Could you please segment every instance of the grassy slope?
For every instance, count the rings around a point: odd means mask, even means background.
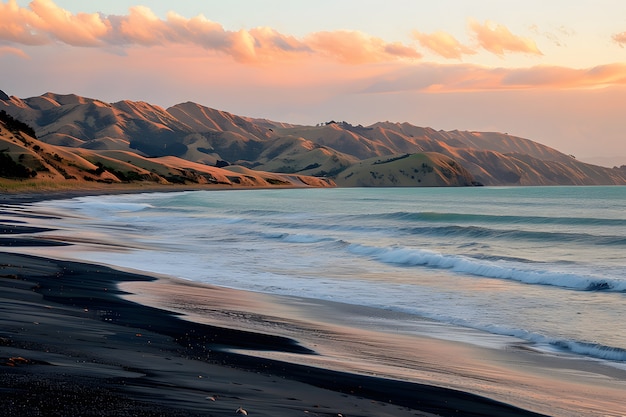
[[[382,158],[373,158],[361,161],[340,174],[336,179],[337,185],[354,187],[367,186],[381,187],[396,186],[404,187],[419,186],[460,186],[477,185],[472,175],[460,165],[450,158],[438,153],[420,153],[399,155]]]
[[[47,144],[21,132],[9,130],[5,124],[0,121],[0,150],[14,161],[15,165],[25,168],[29,175],[21,178],[11,175],[0,179],[0,190],[7,192],[27,190],[59,190],[79,188],[95,188],[100,189],[107,185],[124,185],[139,184],[166,185],[170,184],[241,187],[302,187],[307,186],[322,187],[333,186],[333,182],[311,177],[289,175],[248,170],[242,173],[192,162],[171,156],[156,158],[147,158],[131,152],[110,150],[101,151],[78,148],[69,148]]]

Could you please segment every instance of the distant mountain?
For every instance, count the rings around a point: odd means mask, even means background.
[[[332,121],[316,126],[303,126],[239,116],[189,102],[176,105],[167,109],[142,102],[125,101],[110,103],[78,96],[47,93],[41,96],[24,99],[13,97],[0,99],[0,109],[33,127],[39,140],[49,145],[61,146],[76,155],[89,151],[91,155],[121,159],[123,154],[136,159],[169,158],[170,163],[194,167],[219,168],[230,167],[230,172],[246,170],[246,175],[258,171],[333,179],[339,186],[372,186],[495,185],[581,185],[626,184],[625,170],[607,168],[586,164],[553,149],[530,140],[496,132],[438,131],[405,123],[380,122],[367,127]],[[430,176],[415,175],[424,170],[423,163],[433,168]],[[393,161],[386,164],[375,163],[379,160]]]
[[[487,185],[576,185],[625,184],[626,178],[619,170],[596,166],[580,162],[569,156],[533,141],[506,134],[491,132],[439,131],[429,128],[416,127],[407,123],[377,123],[369,127],[353,126],[347,123],[330,122],[322,126],[313,127],[282,129],[283,134],[292,133],[317,143],[360,158],[368,158],[407,153],[434,152],[451,158],[467,169],[474,177],[475,181]],[[337,184],[342,185],[342,176],[337,176]]]

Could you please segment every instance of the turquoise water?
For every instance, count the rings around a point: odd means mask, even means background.
[[[58,221],[56,234],[106,243],[123,243],[132,250],[102,250],[95,246],[73,253],[76,258],[134,268],[232,288],[337,301],[395,311],[527,341],[530,347],[622,363],[626,360],[626,194],[626,187],[482,187],[478,188],[324,189],[212,191],[102,196],[36,203],[47,210],[61,210],[66,217]]]

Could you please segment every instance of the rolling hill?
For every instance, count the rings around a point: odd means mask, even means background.
[[[247,170],[243,171],[231,166],[221,168],[179,158],[175,156],[147,157],[129,150],[119,149],[104,149],[96,150],[50,144],[37,139],[22,123],[0,111],[0,177],[21,182],[26,181],[44,183],[49,185],[64,183],[69,186],[88,187],[97,184],[122,184],[135,183],[200,185],[230,187],[329,187],[335,184],[330,180],[302,175],[286,174]]]
[[[626,172],[622,169],[611,169],[583,163],[556,150],[527,139],[495,132],[442,131],[400,123],[380,122],[367,127],[332,121],[314,126],[303,126],[239,116],[190,102],[178,104],[167,109],[144,102],[123,101],[112,103],[78,96],[48,93],[24,99],[0,94],[0,110],[32,127],[43,149],[64,158],[80,158],[90,162],[74,164],[94,171],[93,164],[107,165],[109,173],[133,172],[132,179],[167,181],[226,182],[238,175],[240,183],[248,184],[258,171],[264,180],[280,173],[283,177],[269,181],[291,181],[295,178],[305,179],[308,184],[335,183],[340,186],[431,186],[454,185],[585,185],[626,184]],[[424,164],[434,169],[418,179],[417,174],[425,169]],[[24,153],[36,159],[38,154]],[[392,160],[383,164],[376,161]],[[91,178],[88,174],[80,173],[84,177]]]

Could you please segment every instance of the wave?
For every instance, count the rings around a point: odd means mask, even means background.
[[[556,348],[587,356],[594,358],[615,361],[626,361],[626,349],[601,345],[600,344],[574,341],[568,340],[557,340],[550,343],[550,345],[557,347]]]
[[[306,229],[311,230],[334,232],[350,232],[362,234],[375,233],[382,233],[386,235],[401,234],[415,236],[427,236],[448,238],[452,237],[476,239],[518,240],[547,243],[553,242],[602,246],[626,246],[626,237],[622,235],[579,233],[541,230],[502,229],[485,227],[472,225],[468,226],[453,225],[429,226],[399,227],[392,225],[382,226],[373,224],[353,223],[353,219],[339,219],[337,223],[322,222],[318,223],[302,221],[285,221],[284,218],[278,219],[272,217],[268,219],[261,219],[248,218],[248,222],[264,224],[264,226],[298,230]]]
[[[541,334],[521,329],[513,329],[492,325],[485,325],[483,326],[470,324],[463,320],[444,320],[456,325],[472,328],[494,334],[514,337],[531,343],[539,350],[546,350],[569,353],[597,359],[622,362],[626,361],[626,349],[617,347],[608,346],[596,343],[548,336]]]
[[[603,226],[626,226],[626,219],[582,217],[556,217],[534,216],[495,215],[483,214],[455,213],[437,212],[392,212],[394,213],[374,214],[365,216],[378,217],[389,220],[416,221],[439,222],[476,223],[532,224],[537,225],[570,225]]]
[[[272,239],[278,239],[283,241],[287,243],[313,243],[328,242],[335,241],[335,239],[323,236],[314,235],[310,234],[294,234],[283,232],[277,232],[275,233],[262,233],[261,236],[265,238]]]
[[[155,208],[150,203],[141,203],[118,201],[114,201],[104,198],[99,200],[95,198],[85,197],[80,197],[67,200],[55,200],[39,202],[38,205],[46,207],[50,207],[56,210],[60,209],[68,213],[77,212],[84,216],[96,219],[115,219],[121,213],[136,213]]]
[[[507,279],[529,284],[546,285],[581,291],[599,291],[626,292],[626,280],[593,276],[593,275],[544,270],[530,269],[527,264],[499,260],[495,261],[473,258],[465,256],[444,254],[427,250],[401,247],[388,247],[382,248],[350,243],[347,247],[349,252],[356,255],[369,257],[384,263],[408,267],[419,266],[450,270],[454,272],[488,278]]]
[[[466,319],[453,317],[443,314],[439,314],[426,311],[418,311],[411,308],[406,308],[398,307],[390,309],[405,313],[418,315],[421,317],[437,322],[480,331],[495,335],[512,337],[528,343],[534,349],[542,351],[567,353],[590,358],[609,361],[626,362],[626,348],[605,345],[598,343],[547,335],[540,333],[518,328],[507,327],[500,325],[473,322]],[[390,308],[387,306],[383,306],[371,304],[369,305],[375,308]]]
[[[598,235],[594,235],[586,233],[574,233],[560,232],[496,229],[474,226],[463,227],[461,226],[442,226],[440,227],[415,227],[402,229],[403,232],[415,235],[423,235],[449,237],[456,236],[463,237],[493,239],[509,239],[548,242],[562,242],[581,243],[589,245],[600,245],[615,246],[626,245],[626,238],[622,236]]]

